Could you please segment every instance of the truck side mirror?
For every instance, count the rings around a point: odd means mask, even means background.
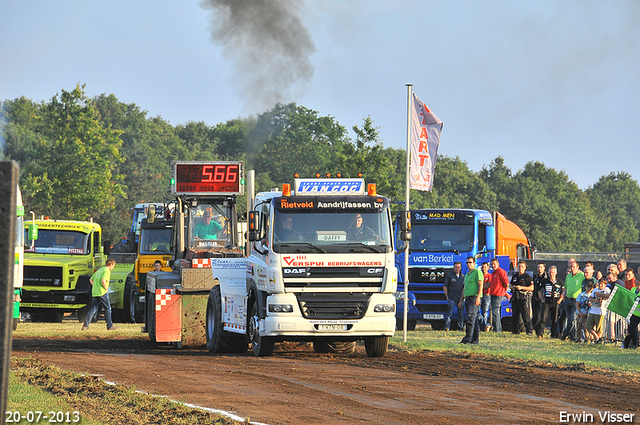
[[[103,244],[103,253],[108,256],[110,254],[111,250],[111,248],[110,241],[104,241]]]
[[[247,219],[248,231],[249,241],[257,241],[260,239],[259,234],[259,213],[256,211],[249,211],[248,214],[248,221]]]
[[[36,224],[29,224],[28,227],[28,240],[32,241],[38,239],[38,225]]]
[[[496,248],[496,242],[495,227],[493,226],[486,226],[486,251],[494,251]]]
[[[147,220],[149,223],[153,223],[155,220],[156,212],[156,208],[155,204],[152,204],[147,207],[146,216],[147,216]]]
[[[401,229],[400,238],[403,241],[409,241],[412,239],[411,226],[411,217],[409,211],[404,211],[400,216],[400,231]]]

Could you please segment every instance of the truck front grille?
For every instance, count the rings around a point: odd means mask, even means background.
[[[24,265],[23,285],[26,286],[52,287],[61,288],[63,284],[63,269],[60,267],[34,266]]]
[[[302,288],[316,288],[319,290],[322,288],[371,288],[381,290],[386,274],[386,268],[379,267],[285,267],[282,269],[284,286],[289,289]]]
[[[303,315],[306,319],[319,320],[361,319],[366,313],[369,303],[370,295],[358,293],[357,294],[343,293],[338,294],[314,293],[297,294],[298,303]]]

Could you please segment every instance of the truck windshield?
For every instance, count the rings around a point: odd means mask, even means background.
[[[171,254],[171,239],[172,229],[170,228],[146,229],[142,228],[140,234],[139,249],[141,255],[166,254]]]
[[[203,203],[191,208],[189,216],[189,224],[190,233],[189,248],[196,250],[206,250],[212,248],[223,248],[233,242],[231,217],[232,213],[231,207],[221,202],[211,204],[207,203]]]
[[[369,253],[390,252],[392,241],[387,209],[376,212],[355,212],[346,210],[330,214],[300,210],[283,212],[276,209],[274,213],[274,222],[272,238],[274,252],[285,253],[303,252],[308,253],[319,252],[342,253]]]
[[[90,253],[89,239],[89,234],[77,231],[52,230],[46,229],[39,229],[38,238],[34,242],[33,249],[29,246],[25,247],[25,252],[29,253],[86,255]],[[27,238],[27,229],[25,229],[24,237]]]
[[[472,248],[474,244],[474,228],[473,224],[414,224],[412,227],[412,239],[409,246],[412,251],[438,252],[469,252]],[[402,250],[404,245],[402,241],[398,240],[398,249]]]

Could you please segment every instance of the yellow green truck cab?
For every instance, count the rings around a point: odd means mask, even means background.
[[[101,226],[93,222],[43,219],[25,221],[25,246],[22,300],[22,311],[29,313],[33,321],[60,322],[65,312],[77,313],[79,321],[84,321],[91,299],[91,285],[89,279],[95,271],[104,265],[109,249],[109,242],[103,243]],[[117,302],[123,303],[123,297],[118,295],[124,293],[124,281],[134,265],[130,264],[128,271],[114,270],[109,291],[113,309],[118,308]],[[37,237],[28,236],[29,228],[33,229],[33,225],[37,226]]]

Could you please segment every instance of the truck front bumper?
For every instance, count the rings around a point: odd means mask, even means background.
[[[260,321],[260,336],[275,337],[285,340],[290,339],[301,340],[319,338],[330,338],[352,340],[357,340],[363,337],[384,336],[393,336],[396,322],[395,313],[395,297],[391,294],[372,294],[367,310],[361,319],[342,319],[338,318],[317,320],[303,317],[294,294],[278,294],[267,297],[267,310],[273,305],[293,305],[293,311],[286,313],[279,313],[269,312],[266,318]],[[376,311],[384,308],[391,305],[392,311]]]
[[[24,308],[50,308],[73,309],[81,308],[90,303],[91,299],[90,294],[86,292],[68,291],[33,291],[23,289],[21,306]]]

